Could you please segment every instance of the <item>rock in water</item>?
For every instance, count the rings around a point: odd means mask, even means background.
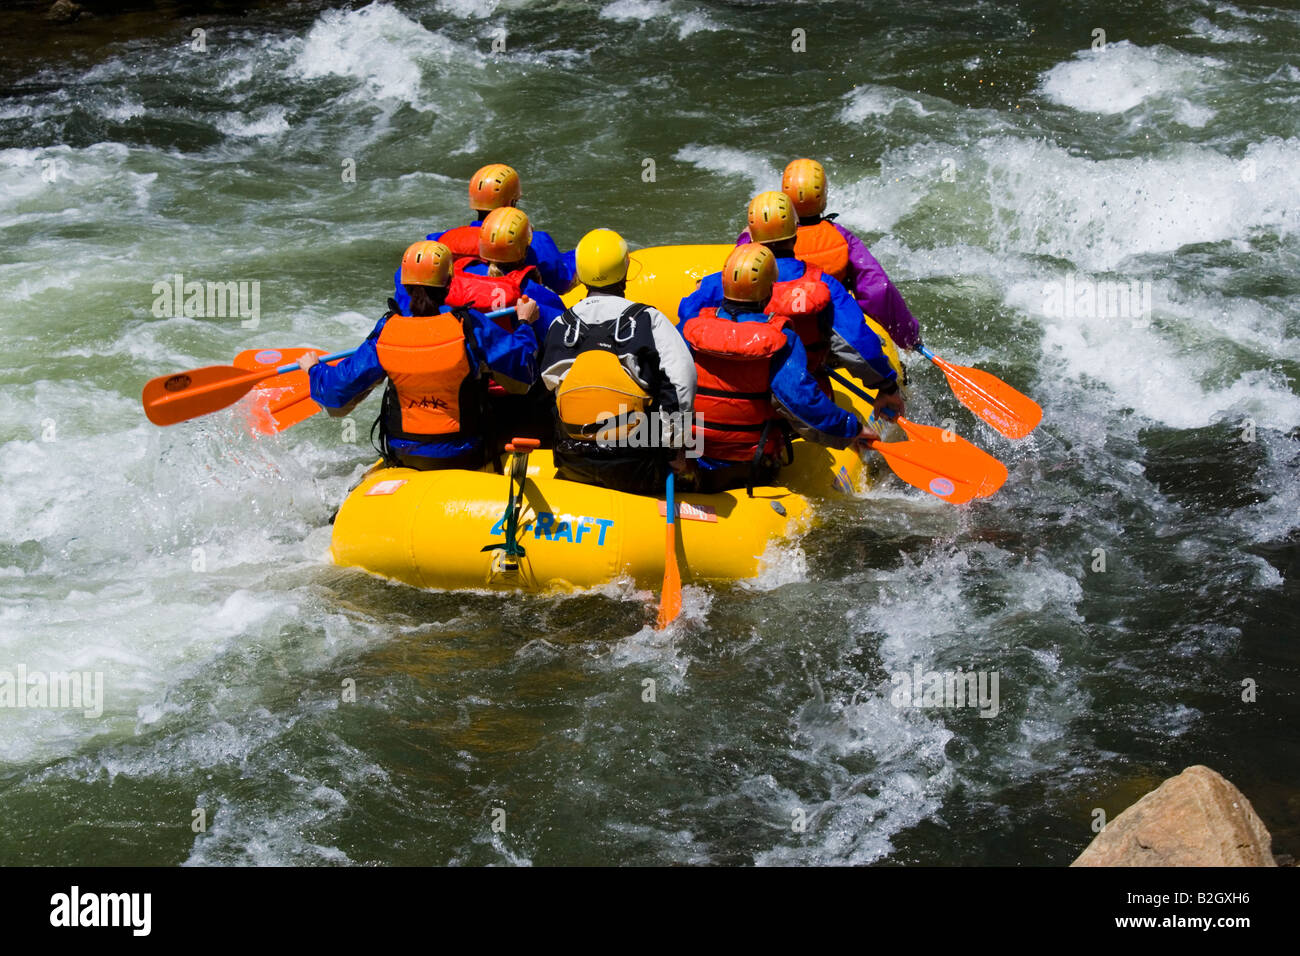
[[[82,6],[70,0],[56,0],[46,15],[46,19],[56,23],[70,23],[79,19],[85,11]]]
[[[1245,796],[1226,779],[1208,767],[1196,765],[1169,779],[1124,811],[1095,837],[1071,866],[1277,866],[1271,852],[1271,836]]]

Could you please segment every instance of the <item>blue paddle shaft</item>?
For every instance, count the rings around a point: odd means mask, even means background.
[[[670,469],[667,479],[666,486],[666,501],[667,522],[671,527],[675,522],[675,473]]]
[[[356,348],[346,350],[319,357],[317,361],[322,364],[347,357],[355,353]],[[515,312],[515,307],[486,313],[486,318],[493,319],[505,316]],[[300,370],[300,363],[292,363],[280,367],[275,370],[277,375]]]

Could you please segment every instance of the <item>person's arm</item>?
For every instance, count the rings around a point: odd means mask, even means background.
[[[307,372],[311,398],[329,411],[333,418],[347,413],[367,395],[372,388],[387,376],[378,360],[376,342],[392,312],[394,302],[389,300],[390,312],[381,317],[363,343],[348,357],[333,365],[321,365],[315,355],[309,354],[300,359],[300,366]]]
[[[720,306],[723,302],[721,273],[715,273],[704,277],[695,290],[681,301],[678,311],[679,326],[681,321],[695,317],[704,308]]]
[[[683,412],[689,415],[693,413],[697,379],[696,367],[689,348],[681,334],[668,317],[658,310],[650,307],[651,329],[655,347],[659,357],[660,369],[670,386],[671,395],[665,394],[660,401],[665,410]]]
[[[850,269],[846,281],[851,285],[854,297],[864,313],[882,325],[900,348],[912,348],[920,342],[919,324],[908,308],[901,294],[863,242],[846,227],[835,225],[848,244]]]
[[[530,251],[540,274],[544,285],[559,294],[567,292],[574,285],[575,271],[571,260],[567,261],[550,235],[544,231],[534,230],[531,237]]]
[[[773,358],[774,372],[771,386],[772,400],[777,411],[790,422],[800,437],[836,448],[844,448],[864,434],[864,429],[856,415],[838,406],[821,389],[806,367],[806,352],[793,330],[786,330],[787,346]]]
[[[385,378],[386,374],[379,362],[374,339],[367,339],[355,352],[335,365],[320,364],[314,356],[304,357],[302,364],[307,369],[311,399],[327,409],[342,409],[347,408]]]
[[[561,298],[549,288],[530,279],[525,282],[522,290],[524,295],[536,301],[540,314],[537,320],[537,336],[539,341],[544,340],[552,322],[562,314],[566,308]]]
[[[883,388],[896,381],[896,373],[884,352],[879,336],[864,320],[863,312],[844,287],[830,275],[822,274],[822,281],[831,293],[833,315],[831,341],[831,352],[835,364],[846,369],[872,389]]]
[[[536,318],[536,309],[527,307],[522,299],[519,309],[521,322],[513,332],[508,332],[478,311],[470,309],[468,323],[472,339],[479,353],[475,358],[482,361],[498,382],[511,393],[523,394],[537,379],[538,338],[532,321],[527,317]]]
[[[669,447],[682,447],[688,438],[693,421],[697,376],[695,363],[685,340],[668,317],[658,310],[650,307],[651,329],[661,380],[655,398],[661,417],[664,435]]]

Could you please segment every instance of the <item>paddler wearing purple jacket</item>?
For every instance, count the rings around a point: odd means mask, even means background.
[[[921,341],[919,324],[908,308],[901,294],[863,242],[847,228],[834,222],[834,214],[825,217],[828,189],[824,168],[817,161],[805,158],[793,161],[785,168],[782,179],[782,190],[792,201],[800,219],[794,252],[796,259],[818,266],[838,280],[850,291],[863,312],[884,327],[900,348],[915,348]],[[752,242],[748,230],[737,238],[737,246]]]

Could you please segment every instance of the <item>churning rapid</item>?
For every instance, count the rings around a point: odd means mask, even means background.
[[[101,674],[97,708],[0,707],[0,861],[7,863],[739,863],[1067,864],[1090,841],[1097,808],[1111,816],[1187,764],[1208,763],[1247,793],[1284,853],[1300,851],[1300,651],[1296,648],[1300,509],[1300,13],[1224,2],[1094,3],[1068,13],[1039,2],[744,4],[649,0],[577,3],[434,0],[336,8],[267,5],[117,33],[111,16],[63,29],[102,32],[59,60],[34,43],[8,54],[0,113],[0,672]],[[654,631],[653,596],[626,582],[566,597],[424,592],[329,564],[330,516],[374,457],[366,439],[377,398],[356,413],[354,432],[322,414],[278,436],[250,436],[237,409],[160,430],[144,420],[140,386],[166,372],[228,362],[246,347],[353,347],[381,315],[401,250],[425,233],[465,222],[464,179],[483,162],[506,161],[522,173],[525,211],[566,249],[597,225],[619,230],[634,246],[733,241],[748,201],[798,155],[822,159],[830,177],[830,206],[887,267],[940,356],[989,370],[1042,403],[1046,418],[1029,440],[1009,442],[961,408],[936,368],[909,354],[912,419],[954,427],[1007,463],[1011,476],[998,496],[956,509],[881,473],[867,497],[826,503],[823,521],[751,583],[687,588],[684,619]],[[900,675],[977,670],[996,707],[896,707]],[[155,306],[174,279],[247,284],[242,307],[199,317]]]

